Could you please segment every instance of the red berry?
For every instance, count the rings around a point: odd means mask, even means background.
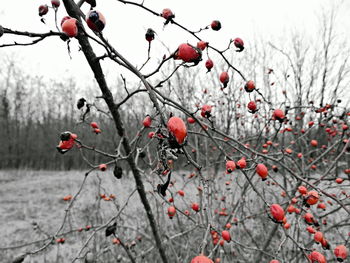
[[[230,242],[231,240],[230,232],[226,230],[225,230],[223,231],[222,231],[221,235],[222,237],[225,241]]]
[[[334,250],[334,254],[339,262],[341,262],[345,260],[348,256],[348,252],[346,247],[344,245],[341,245],[337,246]]]
[[[286,223],[282,226],[286,229],[288,229],[292,226],[290,225],[292,224]]]
[[[198,48],[202,50],[203,50],[208,46],[208,42],[203,41],[199,41],[197,44],[197,48]]]
[[[183,197],[185,194],[183,190],[179,190],[178,193],[179,195]]]
[[[107,165],[105,164],[101,164],[100,163],[99,168],[101,171],[106,171],[107,167]]]
[[[278,222],[282,222],[285,216],[283,208],[278,204],[272,204],[270,207],[270,212],[273,218]]]
[[[242,169],[246,168],[246,160],[244,156],[243,158],[241,158],[238,162],[237,160],[237,164],[236,162],[238,168]]]
[[[206,72],[210,72],[210,71],[213,67],[214,65],[212,60],[210,59],[208,59],[205,64],[205,68],[206,67],[208,71]]]
[[[96,134],[102,133],[101,132],[101,130],[99,129],[95,129],[92,131]]]
[[[226,162],[226,173],[228,174],[232,172],[236,169],[236,165],[234,161],[230,160]]]
[[[193,211],[194,210],[196,212],[197,212],[201,209],[200,208],[198,203],[192,203],[191,207]]]
[[[311,190],[313,191],[309,191],[307,194],[306,199],[306,203],[310,205],[313,205],[317,203],[319,199],[319,195],[317,191]]]
[[[91,10],[86,16],[86,22],[90,29],[97,32],[101,32],[104,28],[106,23],[105,18],[101,12],[95,10]]]
[[[213,263],[213,261],[212,260],[208,258],[203,255],[198,255],[200,256],[197,256],[191,260],[191,263]]]
[[[304,186],[299,186],[298,189],[299,193],[303,195],[307,193],[307,188]]]
[[[312,251],[314,252],[311,252],[308,256],[311,261],[311,263],[327,263],[326,258],[322,254],[317,251]]]
[[[318,209],[322,209],[325,210],[326,208],[326,204],[324,203],[319,203],[317,206]]]
[[[261,164],[261,163],[257,165],[256,168],[256,173],[261,177],[263,181],[266,180],[266,179],[268,175],[268,171],[267,167],[263,164]]]
[[[168,209],[168,215],[171,220],[175,215],[176,213],[176,210],[174,206],[170,206]]]
[[[245,84],[245,88],[244,86],[246,92],[251,92],[255,89],[255,85],[254,81],[250,80]]]
[[[91,122],[90,125],[92,128],[97,129],[99,128],[98,124],[95,122]]]
[[[344,180],[343,178],[336,178],[336,180],[335,180],[337,184],[341,184]]]
[[[305,222],[310,225],[314,224],[315,223],[313,215],[310,213],[305,213],[304,218]]]
[[[74,18],[69,18],[71,19],[66,19],[62,24],[62,31],[69,37],[76,37],[78,33],[77,20]]]
[[[254,101],[250,101],[247,106],[249,110],[251,113],[255,113],[257,110],[257,106],[255,102]]]
[[[174,56],[175,59],[180,59],[184,61],[185,62],[192,62],[198,64],[198,63],[201,59],[202,55],[202,53],[200,49],[192,46],[192,45],[185,43],[184,43],[179,46],[177,51]]]
[[[275,120],[279,120],[281,123],[285,118],[284,112],[280,109],[275,109],[273,113],[273,119]]]
[[[311,226],[309,226],[305,229],[311,234],[315,234],[316,232],[316,230]]]
[[[169,119],[167,125],[168,130],[171,136],[173,136],[178,144],[181,145],[183,144],[187,136],[187,129],[185,124],[181,118],[177,117],[174,116]]]
[[[287,212],[290,213],[296,212],[295,211],[295,207],[293,205],[289,205],[287,209]]]
[[[187,120],[188,123],[193,124],[195,123],[195,119],[191,118],[193,117],[188,117]]]
[[[235,38],[234,41],[234,45],[238,48],[237,52],[242,52],[244,49],[244,43],[242,39],[240,38]]]
[[[321,243],[321,242],[323,238],[323,233],[319,231],[314,234],[314,239],[316,243]]]
[[[151,126],[152,122],[152,120],[150,116],[148,114],[143,121],[143,125],[145,128],[149,128]]]
[[[219,80],[220,78],[220,82],[224,84],[224,85],[228,83],[229,81],[229,76],[227,72],[222,72],[220,75]]]
[[[62,28],[63,23],[67,20],[72,18],[70,16],[66,16],[64,17],[63,17],[60,24]]]
[[[213,22],[212,20],[211,27],[214,31],[217,31],[221,29],[221,25],[220,21],[216,20],[214,20]]]
[[[318,144],[317,140],[311,140],[310,145],[314,147],[317,147],[318,145]]]

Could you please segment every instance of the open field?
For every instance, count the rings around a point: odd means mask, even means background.
[[[69,211],[64,225],[55,239],[64,237],[66,241],[62,245],[54,241],[41,252],[31,256],[27,256],[24,262],[71,262],[77,257],[82,259],[74,262],[84,262],[85,255],[93,255],[95,262],[130,262],[122,246],[111,243],[114,237],[105,237],[105,224],[117,215],[117,235],[130,250],[137,262],[158,262],[156,249],[154,249],[154,242],[145,213],[135,188],[134,180],[125,176],[120,180],[114,178],[111,170],[104,172],[94,172],[89,175],[73,206]],[[50,239],[57,231],[61,227],[69,201],[63,201],[63,197],[70,194],[74,196],[79,190],[84,179],[84,172],[78,171],[61,172],[45,171],[1,171],[0,176],[1,187],[0,192],[0,229],[2,236],[0,243],[0,262],[12,262],[15,257],[29,251],[34,251],[49,243]],[[230,212],[236,205],[238,213],[245,218],[239,218],[239,224],[231,229],[233,241],[218,249],[209,242],[208,249],[221,258],[221,262],[231,262],[229,256],[225,261],[225,256],[233,255],[249,258],[255,254],[249,248],[249,242],[262,243],[276,224],[271,222],[264,211],[264,204],[256,198],[255,192],[249,188],[243,197],[241,193],[245,180],[235,174],[227,175],[221,173],[213,181],[212,187],[213,191],[211,204],[213,209]],[[201,207],[203,201],[197,187],[199,183],[198,176],[190,179],[188,171],[185,178],[182,174],[174,174],[173,180],[176,184],[168,189],[173,195],[176,207],[183,211],[189,209],[191,219],[179,213],[171,221],[166,213],[168,206],[158,194],[154,194],[153,187],[159,182],[159,178],[145,177],[144,181],[150,202],[157,221],[162,226],[162,235],[166,243],[170,257],[177,253],[179,258],[173,262],[188,262],[196,254],[203,239],[202,234],[196,234],[198,229],[204,227],[205,213],[193,213],[189,205],[193,202],[198,202]],[[310,209],[321,221],[327,219],[328,225],[321,226],[329,241],[333,245],[344,241],[342,236],[335,234],[339,231],[350,230],[347,215],[340,210],[330,217],[322,216],[331,211],[336,210],[336,206],[330,205],[325,212],[315,208]],[[276,179],[281,179],[277,175],[271,175],[271,181],[262,181],[258,178],[253,179],[254,184],[268,201],[283,204],[286,200],[276,191],[277,187],[269,183]],[[279,226],[267,251],[274,251],[277,245],[283,241],[283,228]],[[313,237],[305,232],[299,237],[304,247],[319,248],[311,241]],[[297,215],[288,215],[288,220],[292,225],[291,232],[294,227],[307,228]],[[215,227],[224,226],[230,217],[216,215],[213,220]],[[291,250],[288,239],[281,248],[288,257],[292,256],[296,251]],[[115,199],[108,201],[101,199],[100,194],[115,194]],[[186,196],[182,197],[175,194],[178,189],[184,190]],[[338,195],[338,190],[329,187],[328,191]],[[253,236],[247,236],[247,229],[253,232]],[[304,262],[301,257],[292,262]],[[264,233],[257,229],[263,225]],[[347,183],[342,188],[350,190]],[[101,230],[93,232],[102,225]],[[85,226],[92,226],[88,231]],[[250,262],[239,260],[235,262]],[[167,199],[171,196],[167,193]],[[128,205],[125,205],[129,197]],[[231,182],[230,186],[225,184]]]
[[[62,201],[63,197],[70,194],[74,195],[78,190],[84,177],[84,172],[64,172],[2,171],[0,175],[1,188],[0,193],[1,198],[0,213],[0,229],[2,237],[0,243],[0,247],[15,246],[47,238],[46,233],[52,236],[62,223],[68,202]],[[111,214],[120,204],[124,203],[127,197],[133,189],[134,184],[127,183],[123,180],[117,181],[109,171],[99,175],[101,182],[100,184],[97,175],[92,174],[88,177],[87,182],[75,203],[73,211],[68,218],[68,224],[62,232],[68,231],[95,224]],[[77,252],[78,247],[82,245],[82,241],[92,232],[84,231],[73,236],[75,240],[81,242],[72,242],[69,237],[60,252],[58,245],[53,246],[48,254],[44,253],[28,262],[67,262],[69,256],[73,256],[73,251]],[[7,262],[17,254],[38,247],[38,243],[21,249],[0,251],[1,258],[0,262]],[[136,193],[130,200],[131,205],[127,206],[126,213],[133,213],[137,211],[138,197]],[[115,201],[109,202],[99,199],[99,192],[116,195]],[[34,221],[40,227],[35,230],[33,226]],[[98,205],[102,209],[96,209]]]
[[[74,195],[78,192],[84,178],[84,172],[80,171],[59,172],[53,171],[1,171],[0,176],[1,187],[0,192],[0,223],[0,229],[2,236],[0,243],[0,248],[14,247],[14,249],[0,250],[1,262],[10,262],[15,257],[27,251],[32,251],[46,244],[45,242],[36,242],[31,245],[22,247],[20,246],[39,240],[48,240],[48,236],[54,235],[62,223],[69,201],[63,201],[63,196]],[[151,244],[143,243],[147,247],[151,247],[153,242],[143,208],[135,188],[134,180],[123,177],[120,181],[114,178],[111,171],[90,173],[79,195],[68,215],[66,224],[60,233],[70,233],[59,237],[65,237],[66,241],[63,245],[54,244],[41,253],[26,258],[25,262],[71,262],[90,235],[95,227],[107,222],[111,217],[123,209],[118,221],[118,227],[124,235],[124,242],[130,242],[140,235]],[[95,235],[94,239],[90,242],[90,249],[94,252],[103,250],[109,253],[104,260],[97,262],[114,262],[120,253],[120,246],[113,245],[110,238],[104,237],[104,228],[99,235]],[[157,215],[157,220],[166,216],[166,211],[158,204],[158,208],[153,210]],[[115,195],[115,200],[107,201],[100,198],[100,194]],[[150,183],[145,183],[146,190],[150,193],[150,200],[154,202],[152,187]],[[187,198],[196,200],[196,191],[188,191]],[[127,206],[123,207],[127,199],[133,193]],[[85,226],[93,226],[90,230],[86,231]],[[83,232],[75,231],[80,228],[84,228]],[[37,228],[32,224],[36,222]],[[136,247],[135,254],[139,252]],[[124,257],[118,257],[123,261]],[[112,261],[106,261],[107,257]]]

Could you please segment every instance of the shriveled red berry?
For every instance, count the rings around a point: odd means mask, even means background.
[[[208,105],[203,105],[201,109],[201,116],[205,118],[207,118],[211,117],[212,106]]]
[[[56,149],[62,154],[66,153],[67,152],[71,149],[72,149],[75,144],[75,140],[77,137],[77,135],[67,131],[68,132],[65,132],[61,133],[60,138],[61,139],[58,146],[56,146]]]
[[[60,6],[60,0],[51,0],[52,7],[57,8]]]
[[[39,16],[43,16],[47,14],[49,10],[47,5],[40,5],[38,9],[39,15]]]
[[[145,39],[149,42],[153,41],[155,37],[155,32],[152,28],[148,28],[148,29],[145,35]]]
[[[173,20],[171,19],[175,18],[175,16],[173,12],[168,8],[167,8],[163,9],[163,10],[161,14],[162,17],[168,21]]]

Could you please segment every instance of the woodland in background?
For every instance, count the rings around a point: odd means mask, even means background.
[[[77,99],[83,97],[103,111],[108,112],[93,81],[90,86],[81,86],[75,82],[74,75],[58,80],[51,80],[39,75],[31,76],[16,66],[15,59],[3,56],[1,60],[3,66],[0,70],[0,145],[0,169],[22,168],[39,169],[82,169],[86,167],[79,154],[69,153],[63,156],[55,150],[58,136],[61,132],[69,129],[77,134],[90,145],[110,151],[113,146],[117,147],[119,141],[118,136],[113,136],[114,130],[112,120],[92,106],[90,113],[86,115],[85,123],[81,122],[83,112],[76,108]],[[321,21],[317,37],[306,37],[302,32],[295,32],[274,43],[260,39],[248,44],[243,58],[235,56],[234,64],[253,79],[267,100],[274,103],[273,107],[291,107],[295,117],[300,116],[300,120],[289,119],[292,126],[295,121],[300,129],[309,121],[316,117],[321,124],[321,118],[316,113],[306,114],[308,119],[303,118],[303,112],[313,112],[327,104],[332,105],[332,109],[327,113],[324,123],[332,119],[332,115],[345,117],[345,113],[349,111],[350,74],[349,63],[349,51],[346,47],[346,38],[340,38],[334,30],[335,13],[324,15]],[[215,126],[223,128],[226,133],[238,138],[244,138],[245,142],[254,145],[257,131],[264,127],[265,123],[258,121],[256,115],[247,113],[246,106],[249,101],[244,95],[244,85],[237,73],[231,73],[230,87],[223,92],[219,90],[220,84],[217,77],[226,65],[216,65],[211,73],[205,74],[206,70],[204,66],[189,69],[183,68],[176,71],[171,79],[161,88],[164,93],[173,96],[183,106],[192,106],[195,112],[196,106],[205,103],[213,105]],[[131,100],[122,105],[123,113],[122,117],[128,134],[136,134],[142,126],[142,121],[146,114],[154,113],[152,107],[146,103],[147,97],[144,92],[140,92]],[[136,90],[141,84],[137,82],[123,83],[123,76],[115,76],[114,86],[111,90],[117,101],[127,96],[125,85],[131,90]],[[322,128],[307,135],[327,145],[327,135]],[[94,134],[88,126],[89,121],[98,121],[103,132],[103,136]],[[257,114],[261,117],[268,116],[270,107],[267,103],[258,103],[259,110]],[[100,155],[90,153],[96,164],[102,162]],[[165,78],[170,69],[162,67],[162,74]],[[249,99],[263,102],[255,93]],[[110,144],[109,138],[114,138],[114,145]],[[147,133],[142,133],[142,138],[147,139]]]

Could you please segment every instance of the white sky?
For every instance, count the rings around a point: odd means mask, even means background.
[[[262,36],[267,38],[278,39],[282,37],[291,29],[299,30],[308,35],[314,34],[316,29],[317,17],[324,9],[327,13],[331,8],[331,3],[337,5],[344,1],[337,22],[337,31],[345,33],[350,32],[350,0],[218,0],[214,1],[166,0],[145,0],[145,5],[150,8],[161,12],[163,8],[171,8],[176,15],[176,21],[191,29],[196,30],[209,24],[216,19],[221,20],[222,28],[218,33],[208,29],[201,36],[219,49],[225,48],[230,38],[240,37],[247,42],[253,41],[254,36]],[[147,28],[152,27],[157,33],[156,38],[161,39],[173,52],[182,42],[196,43],[195,39],[188,34],[183,32],[173,25],[169,25],[163,28],[164,19],[152,15],[134,6],[126,6],[114,0],[97,0],[97,9],[105,15],[107,22],[104,34],[116,48],[120,52],[135,64],[141,65],[147,57],[147,41],[143,38]],[[83,56],[82,52],[78,52],[77,40],[73,40],[71,47],[73,60],[69,58],[66,47],[66,43],[57,38],[52,38],[32,47],[20,47],[0,49],[0,56],[14,54],[17,59],[27,72],[43,74],[49,78],[56,78],[68,73],[73,75],[83,83],[91,80],[93,76]],[[37,9],[40,4],[50,4],[49,0],[30,1],[26,0],[3,1],[0,7],[0,24],[8,28],[38,32],[44,32],[51,29],[55,30],[53,22],[53,9],[46,17],[47,25],[41,24]],[[160,59],[165,51],[158,51],[161,46],[160,41],[155,41],[152,56]],[[107,66],[108,73],[120,73],[120,68]],[[65,14],[63,5],[59,9],[59,22]],[[13,37],[4,37],[0,39],[0,44],[10,41]],[[83,11],[88,12],[88,7],[85,3]]]

